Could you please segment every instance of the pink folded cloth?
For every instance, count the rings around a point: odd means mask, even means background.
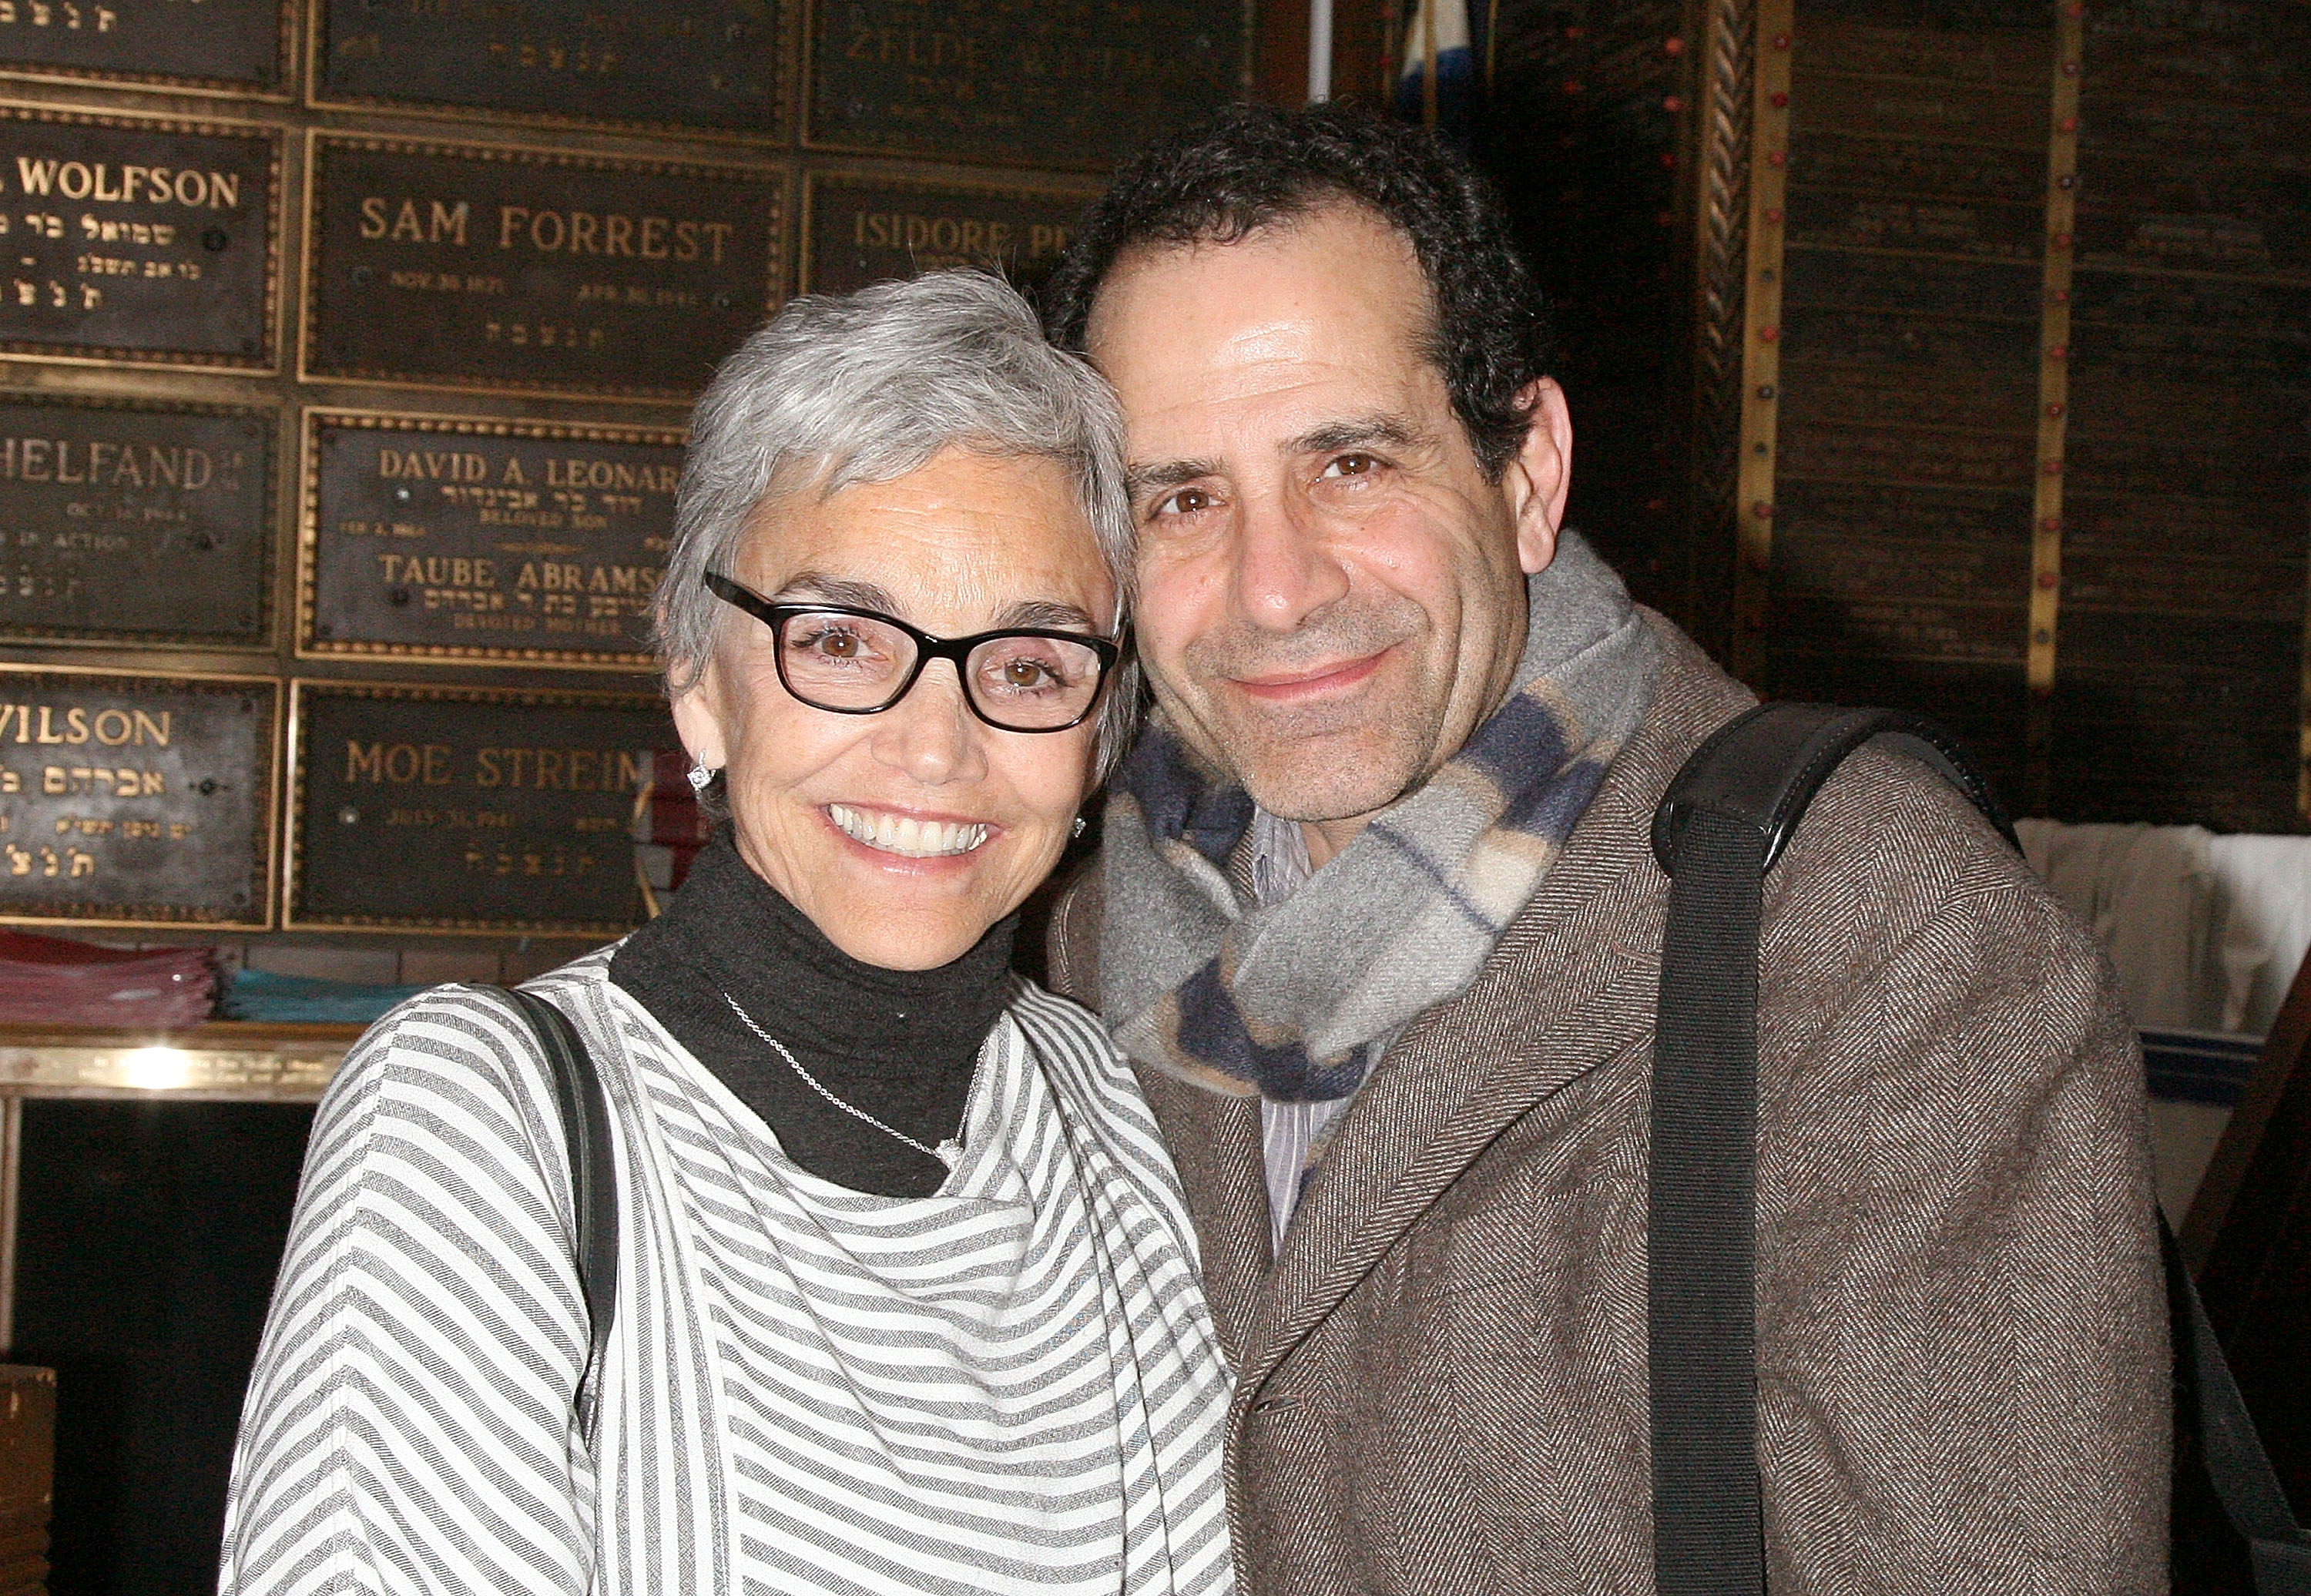
[[[690,761],[679,747],[654,751],[652,767],[653,780],[646,798],[638,806],[632,832],[638,864],[643,877],[655,894],[667,894],[680,887],[697,852],[711,839],[715,821],[702,811],[687,777]]]
[[[0,1024],[170,1029],[197,1025],[213,1015],[219,983],[213,949],[203,947],[135,951],[107,948],[65,939],[0,929]]]

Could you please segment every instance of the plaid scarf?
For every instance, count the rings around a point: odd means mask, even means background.
[[[1103,1014],[1131,1057],[1215,1092],[1286,1102],[1329,1101],[1353,1094],[1388,1042],[1421,1012],[1463,991],[1542,879],[1651,701],[1660,675],[1659,645],[1618,578],[1575,534],[1565,533],[1552,565],[1530,580],[1529,639],[1508,699],[1426,783],[1374,818],[1348,846],[1283,901],[1258,906],[1232,884],[1226,865],[1251,822],[1255,806],[1243,787],[1212,781],[1159,717],[1119,773],[1110,797],[1103,849],[1105,912],[1100,964]]]

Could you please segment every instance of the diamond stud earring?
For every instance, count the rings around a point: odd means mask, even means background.
[[[711,782],[717,772],[700,763],[693,765],[687,773],[687,779],[694,793],[701,793]]]

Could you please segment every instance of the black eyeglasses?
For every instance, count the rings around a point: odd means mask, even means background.
[[[955,639],[936,638],[893,616],[872,611],[824,603],[775,603],[717,572],[708,571],[702,582],[714,595],[762,621],[772,631],[779,677],[791,696],[814,708],[842,714],[872,714],[889,709],[908,694],[930,658],[953,661],[972,713],[990,726],[1016,732],[1056,732],[1077,727],[1090,714],[1122,651],[1121,641],[1042,627],[1007,629]]]

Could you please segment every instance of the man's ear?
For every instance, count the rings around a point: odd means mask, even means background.
[[[1553,379],[1539,378],[1518,396],[1531,418],[1522,444],[1504,470],[1504,482],[1514,517],[1521,567],[1528,574],[1538,574],[1553,562],[1568,496],[1573,435],[1569,410],[1563,389]]]
[[[681,742],[695,764],[719,771],[728,764],[727,710],[718,664],[711,657],[671,702],[672,714]]]

